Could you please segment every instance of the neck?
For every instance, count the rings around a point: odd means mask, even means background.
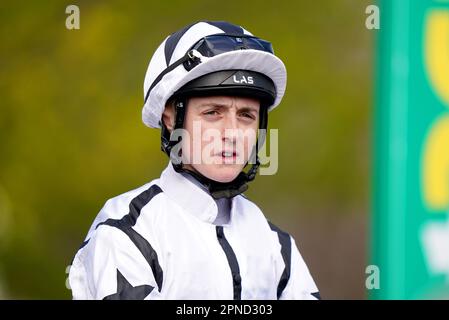
[[[248,189],[247,181],[247,177],[245,173],[241,172],[234,180],[228,183],[223,183],[212,180],[206,177],[200,173],[194,170],[186,168],[183,166],[177,165],[173,165],[174,168],[178,173],[187,174],[194,179],[199,182],[204,190],[208,191],[211,196],[215,199],[227,198],[230,199],[237,195],[242,193]]]

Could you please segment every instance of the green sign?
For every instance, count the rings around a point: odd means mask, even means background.
[[[375,139],[373,190],[372,264],[379,266],[380,288],[369,290],[370,297],[377,299],[449,299],[449,0],[386,0],[380,2],[380,28],[377,41],[377,59]]]

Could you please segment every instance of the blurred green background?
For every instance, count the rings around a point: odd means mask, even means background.
[[[167,158],[160,150],[159,131],[145,127],[141,121],[144,75],[152,53],[167,35],[196,20],[224,20],[241,25],[258,36],[271,41],[276,52],[286,64],[288,73],[287,91],[281,106],[270,114],[269,128],[279,128],[279,170],[275,176],[259,176],[247,193],[263,210],[268,218],[294,236],[324,298],[365,298],[365,275],[369,200],[374,31],[365,28],[365,8],[374,1],[357,0],[287,1],[191,1],[7,1],[0,5],[0,298],[51,299],[71,299],[71,293],[66,287],[66,270],[94,218],[107,199],[157,178],[167,163]],[[79,5],[80,13],[80,30],[69,30],[65,28],[66,7],[71,4]]]

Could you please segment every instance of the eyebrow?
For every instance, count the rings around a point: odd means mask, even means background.
[[[220,103],[214,102],[204,102],[198,105],[199,108],[211,107],[224,108],[228,108],[231,107],[227,104]],[[243,107],[238,107],[238,111],[253,111],[258,112],[257,107],[247,106],[241,106]]]
[[[200,104],[197,106],[203,108],[206,107],[230,107],[226,104],[213,102],[204,102]]]
[[[239,108],[239,111],[251,111],[258,112],[258,109],[255,107],[248,106],[244,106],[244,107]]]

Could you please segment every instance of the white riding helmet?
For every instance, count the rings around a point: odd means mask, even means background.
[[[271,111],[281,102],[286,86],[286,69],[282,61],[274,55],[271,43],[255,37],[249,32],[241,27],[226,22],[202,21],[190,25],[174,33],[166,38],[158,48],[151,59],[145,76],[144,87],[144,104],[142,112],[142,120],[148,127],[161,128],[161,117],[168,100],[187,84],[198,78],[221,71],[232,70],[247,71],[251,74],[262,75],[258,78],[269,78],[273,91],[263,85],[267,82],[245,78],[245,73],[240,79],[231,73],[232,81],[226,81],[227,88],[236,87],[248,87],[256,92],[260,92],[272,97],[266,107]]]

